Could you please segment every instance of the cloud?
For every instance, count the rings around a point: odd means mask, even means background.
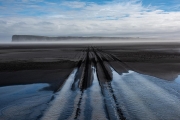
[[[92,2],[70,1],[66,1],[58,3],[49,2],[49,1],[42,2],[41,0],[37,2],[33,0],[24,0],[25,3],[21,3],[16,6],[21,6],[21,9],[15,8],[17,7],[12,8],[14,11],[11,16],[7,16],[2,13],[0,15],[0,32],[0,36],[11,36],[14,34],[31,34],[36,35],[59,36],[64,36],[68,35],[77,36],[114,36],[147,37],[180,37],[178,34],[180,31],[180,11],[167,11],[151,6],[143,6],[141,1],[137,0],[127,0],[129,1],[116,0],[112,2],[107,2],[103,4],[99,4]],[[4,14],[10,12],[5,10]],[[22,14],[24,10],[28,10],[31,12],[26,11]],[[29,9],[33,6],[36,6],[32,9]],[[42,12],[45,14],[40,14]],[[27,9],[23,9],[26,7]]]
[[[64,1],[66,2],[63,2],[59,5],[62,6],[63,6],[75,9],[78,8],[83,8],[87,5],[86,4],[85,2],[73,1],[69,1],[71,2]]]

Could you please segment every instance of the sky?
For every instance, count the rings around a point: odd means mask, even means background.
[[[155,38],[180,38],[180,0],[0,0],[0,42],[7,42],[11,41],[12,35],[30,35],[53,36],[91,36],[130,37]]]

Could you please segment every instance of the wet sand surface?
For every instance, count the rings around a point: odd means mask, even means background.
[[[139,44],[133,45],[130,44],[126,45],[105,45],[101,44],[97,45],[34,45],[0,45],[0,115],[0,119],[5,120],[26,120],[30,119],[45,120],[61,120],[65,119],[92,120],[96,119],[105,120],[171,120],[180,120],[180,66],[179,62],[180,58],[180,53],[179,49],[180,45],[176,44],[149,44],[143,45]]]

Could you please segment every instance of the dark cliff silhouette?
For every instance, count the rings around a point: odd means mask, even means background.
[[[53,37],[42,36],[28,35],[13,35],[12,38],[12,42],[24,42],[39,41],[48,41],[46,42],[51,41],[61,41],[66,40],[64,41],[69,40],[74,40],[72,41],[81,40],[111,40],[109,39],[113,40],[126,39],[134,39],[136,38],[126,37],[95,37],[97,36],[89,37],[85,37],[69,36]]]

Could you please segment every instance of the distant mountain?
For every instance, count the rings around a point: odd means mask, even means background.
[[[44,42],[53,41],[61,41],[74,40],[72,41],[79,40],[107,40],[111,39],[111,40],[126,39],[134,39],[136,38],[126,37],[78,37],[68,36],[62,37],[64,36],[60,37],[49,37],[43,36],[27,35],[13,35],[12,38],[12,42],[32,42],[37,41],[41,42],[46,41]]]

